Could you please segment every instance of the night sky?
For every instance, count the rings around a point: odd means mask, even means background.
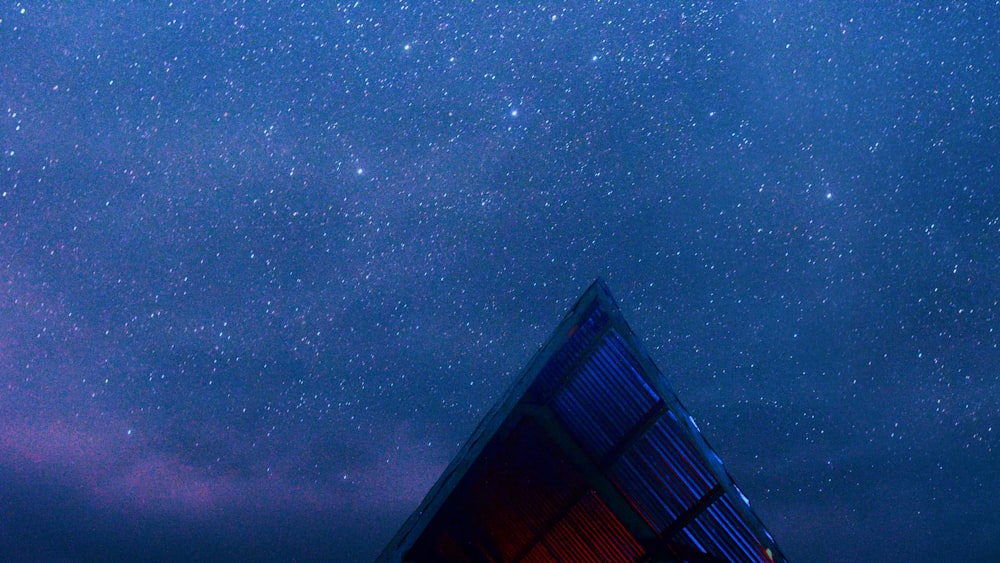
[[[605,277],[629,321],[786,554],[794,561],[1000,561],[1000,99],[1000,2],[502,2],[72,1],[0,2],[0,559],[373,559],[580,293],[598,276]]]

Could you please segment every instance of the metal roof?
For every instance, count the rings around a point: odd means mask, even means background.
[[[486,416],[465,446],[380,556],[379,562],[501,561],[505,562],[582,561],[659,561],[780,563],[787,561],[739,489],[625,321],[605,283],[597,279],[576,303],[545,345],[538,351],[500,402]]]

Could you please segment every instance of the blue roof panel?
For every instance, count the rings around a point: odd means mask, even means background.
[[[696,448],[680,432],[671,412],[661,417],[611,469],[611,479],[654,529],[661,533],[684,512],[693,506],[717,484],[717,480],[698,456]]]
[[[766,563],[771,561],[764,546],[756,538],[734,507],[733,501],[728,494],[715,502],[692,522],[685,530],[689,538],[696,538],[698,543],[708,552],[729,561],[748,561]]]
[[[607,312],[599,301],[594,301],[587,308],[579,321],[569,327],[565,342],[551,357],[538,374],[532,386],[531,392],[536,396],[538,402],[546,402],[553,392],[563,384],[567,376],[573,372],[579,359],[585,356],[587,351],[602,335],[609,325],[609,318]]]
[[[594,461],[599,463],[638,424],[650,415],[661,403],[660,398],[635,367],[620,339],[610,335],[598,344],[586,360],[552,400],[552,409]]]

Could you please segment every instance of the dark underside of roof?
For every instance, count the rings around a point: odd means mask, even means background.
[[[484,420],[466,446],[383,553],[379,561],[441,562],[658,561],[718,562],[727,561],[781,562],[786,560],[688,414],[624,320],[606,286],[599,280],[586,291],[547,343],[531,361],[505,399]]]

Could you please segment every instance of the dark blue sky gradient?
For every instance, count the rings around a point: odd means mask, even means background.
[[[703,2],[431,3],[38,1],[4,3],[0,14],[0,484],[0,559],[226,559],[371,560],[417,504],[468,435],[587,284],[605,276],[631,323],[788,556],[795,561],[980,561],[1000,559],[1000,381],[1000,3]]]

